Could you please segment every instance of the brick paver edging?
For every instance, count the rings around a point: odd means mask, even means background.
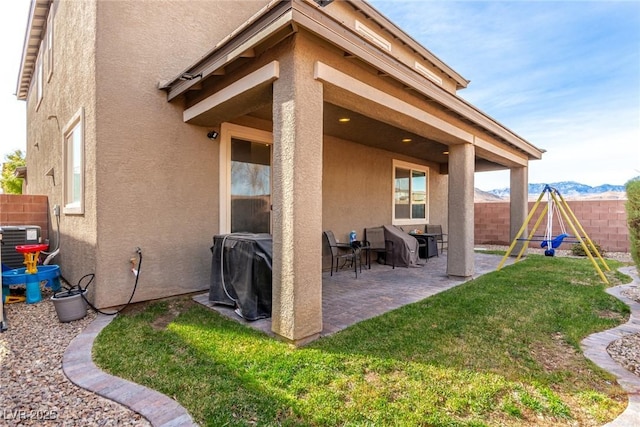
[[[584,355],[597,365],[615,375],[620,386],[627,392],[629,401],[627,409],[617,418],[604,427],[628,427],[640,425],[640,378],[620,365],[611,358],[606,350],[609,344],[625,336],[640,333],[640,304],[633,300],[622,295],[623,291],[629,288],[640,286],[640,281],[635,267],[625,267],[618,270],[634,278],[631,283],[607,289],[607,293],[611,294],[629,306],[632,311],[628,322],[615,328],[588,336],[581,343]]]
[[[62,364],[63,371],[70,381],[80,387],[121,404],[142,415],[154,426],[170,427],[179,426],[197,426],[184,408],[174,400],[163,394],[140,385],[105,373],[94,364],[91,356],[93,343],[100,331],[110,323],[114,316],[98,315],[94,321],[77,336],[73,339],[64,354]]]

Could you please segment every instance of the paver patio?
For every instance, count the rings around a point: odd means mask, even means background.
[[[431,257],[422,267],[397,267],[393,270],[391,266],[381,265],[372,260],[371,269],[364,268],[356,279],[352,270],[346,268],[331,276],[328,271],[323,274],[323,329],[320,336],[330,335],[361,321],[374,317],[408,304],[413,303],[463,283],[472,278],[449,277],[446,272],[447,266],[447,253],[445,252],[438,257]],[[264,319],[251,322],[243,320],[229,307],[209,303],[208,292],[193,297],[195,301],[208,307],[230,318],[271,335],[271,319]],[[482,275],[495,270],[502,257],[498,255],[475,253],[475,277]],[[513,263],[510,258],[507,263]]]

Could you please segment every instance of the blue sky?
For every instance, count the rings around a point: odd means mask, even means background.
[[[541,160],[530,164],[530,183],[547,183],[570,180],[590,185],[623,184],[629,179],[640,174],[640,1],[486,1],[370,0],[371,4],[398,26],[472,83],[458,94],[537,147],[547,150]],[[14,96],[30,0],[11,0],[3,3],[3,12],[0,16],[0,35],[3,41],[0,45],[0,116],[3,132],[0,141],[0,157],[25,145],[25,104]],[[508,172],[476,174],[476,187],[486,190],[509,186]]]
[[[471,82],[459,95],[537,147],[547,150],[542,160],[530,163],[530,183],[546,183],[571,180],[594,186],[606,183],[621,184],[640,174],[640,1],[429,1],[371,0],[371,4],[403,30]],[[476,187],[486,190],[509,186],[508,172],[476,174]]]

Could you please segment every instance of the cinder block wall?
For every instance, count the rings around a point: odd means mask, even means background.
[[[629,252],[630,246],[625,205],[626,200],[591,200],[587,201],[566,201],[589,237],[606,251],[613,252]],[[500,202],[496,203],[475,203],[475,241],[476,245],[489,244],[510,244],[509,227],[509,202]],[[561,229],[556,215],[554,215],[553,236],[561,235]],[[546,202],[541,202],[530,223],[531,228],[539,216]],[[546,214],[535,235],[544,235],[546,228]],[[573,235],[568,223],[563,221],[568,234]],[[560,249],[569,249],[572,244],[563,244]],[[540,242],[531,242],[530,246],[540,246]],[[529,210],[533,208],[534,202],[529,202]]]
[[[0,194],[0,226],[36,225],[41,227],[41,235],[43,243],[48,238],[49,234],[48,205],[48,197],[45,195],[28,195]]]

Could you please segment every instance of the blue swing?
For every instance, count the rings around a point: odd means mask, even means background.
[[[563,242],[563,240],[567,237],[569,237],[569,235],[565,233],[563,233],[550,240],[551,244],[551,248],[554,249],[558,248]],[[549,241],[545,240],[541,242],[541,247],[544,248],[548,246]]]
[[[544,253],[547,256],[555,256],[555,251],[563,242],[563,240],[569,236],[565,231],[564,224],[557,205],[556,205],[551,197],[551,192],[548,196],[547,225],[547,229],[545,233],[545,238],[541,243],[541,247],[546,249]],[[557,215],[562,232],[562,233],[552,239],[553,217],[554,211]]]

